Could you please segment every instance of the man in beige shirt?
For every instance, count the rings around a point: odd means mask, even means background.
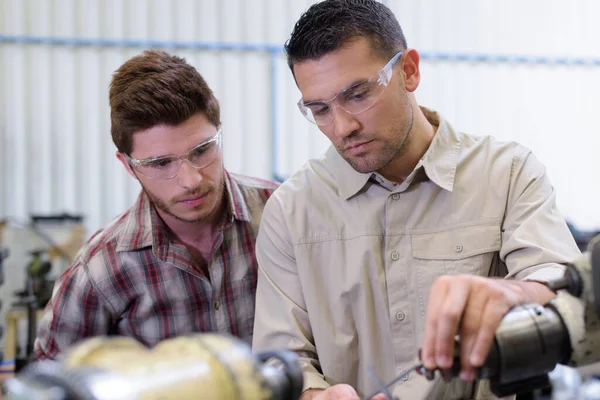
[[[449,368],[454,335],[461,334],[462,378],[449,384],[430,382],[415,373],[407,374],[392,390],[400,399],[437,398],[493,398],[484,382],[473,381],[475,369],[482,364],[502,316],[514,305],[528,301],[546,303],[555,295],[540,282],[562,275],[562,266],[580,253],[555,206],[555,195],[541,163],[524,146],[458,133],[435,112],[418,106],[414,94],[420,82],[419,55],[414,49],[408,49],[398,22],[386,6],[373,0],[328,0],[312,6],[297,23],[286,47],[290,66],[303,97],[297,105],[308,120],[316,124],[334,145],[321,158],[312,160],[274,193],[264,209],[257,245],[259,272],[253,347],[257,350],[286,347],[299,353],[305,374],[304,398],[334,399],[363,397],[378,388],[375,378],[388,381],[413,363],[421,346],[427,368]]]

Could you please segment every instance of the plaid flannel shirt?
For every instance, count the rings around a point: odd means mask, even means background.
[[[75,342],[87,337],[99,335],[129,335],[149,347],[164,339],[193,332],[209,332],[230,333],[250,343],[253,330],[257,268],[254,246],[263,207],[277,185],[267,181],[226,173],[226,191],[229,207],[229,212],[213,245],[213,255],[208,267],[210,279],[193,267],[192,258],[186,247],[169,239],[169,232],[146,195],[142,192],[134,206],[96,233],[80,251],[72,265],[62,273],[55,285],[52,298],[46,308],[40,323],[35,349],[38,358],[55,358]]]

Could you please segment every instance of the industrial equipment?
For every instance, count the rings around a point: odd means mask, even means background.
[[[7,380],[4,387],[8,400],[50,399],[55,400],[160,400],[173,399],[182,400],[215,399],[250,400],[294,400],[299,398],[303,384],[302,373],[294,353],[287,351],[270,352],[254,355],[246,343],[231,336],[212,334],[195,335],[164,340],[151,349],[128,337],[96,337],[86,340],[71,348],[61,361],[40,361],[30,365],[14,378]]]

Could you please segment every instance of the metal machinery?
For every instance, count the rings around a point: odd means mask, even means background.
[[[42,361],[32,364],[16,377],[8,380],[4,388],[8,399],[17,400],[163,400],[167,399],[188,400],[194,399],[277,400],[298,399],[302,389],[302,374],[294,353],[286,351],[265,353],[254,356],[246,343],[229,336],[210,334],[200,334],[164,340],[152,349],[148,349],[133,339],[125,337],[95,337],[82,342],[71,349],[60,362]],[[266,361],[274,360],[280,364],[277,368]]]

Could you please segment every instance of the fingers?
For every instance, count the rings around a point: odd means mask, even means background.
[[[326,389],[326,390],[319,395],[323,397],[318,397],[319,400],[360,400],[360,399],[355,389],[351,386],[347,384],[337,384]]]
[[[470,357],[477,338],[478,332],[489,300],[484,290],[475,290],[468,301],[459,334],[460,338],[460,379],[467,381],[475,380],[476,374],[476,370],[470,361]]]
[[[438,320],[437,313],[443,303],[449,286],[443,280],[436,280],[432,286],[429,298],[425,326],[423,346],[421,352],[421,359],[426,369],[433,369],[437,368],[435,350],[438,325]]]
[[[431,289],[425,328],[424,342],[422,352],[422,360],[426,369],[433,369],[437,368],[448,369],[453,365],[454,342],[470,292],[470,280],[455,276],[438,278]]]
[[[460,330],[460,341],[461,347],[460,351],[461,367],[460,378],[467,381],[475,379],[477,369],[483,366],[494,340],[496,331],[504,316],[514,305],[518,304],[516,297],[509,287],[502,282],[486,280],[479,280],[472,288],[471,294],[463,317],[464,321]]]
[[[449,287],[446,298],[442,304],[437,316],[438,321],[437,323],[438,327],[436,335],[435,347],[436,363],[441,369],[447,369],[452,367],[454,355],[454,339],[458,332],[459,327],[469,296],[469,284],[465,281],[456,281],[455,284]]]
[[[494,301],[491,299],[488,303],[482,316],[481,322],[473,348],[469,357],[469,363],[475,367],[481,367],[485,361],[490,350],[495,337],[495,333],[503,318],[513,305],[505,299],[502,299],[505,301]]]
[[[425,368],[432,370],[438,368],[444,370],[452,367],[454,351],[454,336],[460,334],[461,379],[472,380],[476,378],[476,370],[483,365],[491,348],[497,329],[506,313],[515,305],[519,304],[520,294],[507,282],[471,276],[447,276],[438,279],[432,286],[426,319],[424,339],[421,357]]]

